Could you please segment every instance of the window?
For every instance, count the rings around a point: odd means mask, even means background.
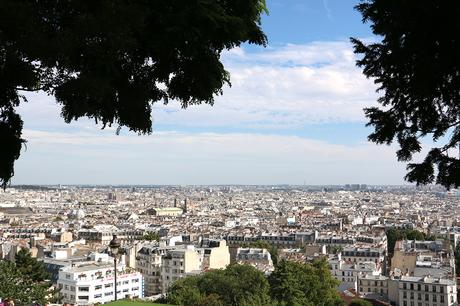
[[[129,284],[129,280],[125,280],[127,281],[123,281],[123,285]]]
[[[403,289],[407,289],[407,284],[405,283],[403,283]]]
[[[418,284],[417,286],[417,290],[420,291],[421,291],[421,284]]]
[[[75,286],[70,286],[70,290],[73,291],[75,291]]]
[[[438,290],[436,288],[438,287],[433,285],[432,287],[432,291],[435,292]]]
[[[410,285],[410,289],[413,290],[414,290],[414,285],[412,282]]]
[[[81,300],[88,300],[89,298],[89,296],[78,296],[78,299]]]
[[[95,290],[99,290],[102,289],[102,285],[96,285],[95,288]]]
[[[71,275],[70,274],[66,274],[66,279],[70,279],[71,277]]]
[[[114,285],[111,283],[107,283],[109,284],[105,284],[104,287],[107,288],[111,287]]]
[[[403,291],[403,298],[407,298],[407,292],[405,291]]]
[[[88,292],[89,291],[89,287],[85,286],[86,287],[78,287],[78,290],[82,292]]]
[[[132,279],[132,283],[138,283],[139,281],[139,279],[135,278],[137,279]]]
[[[102,294],[96,294],[95,293],[94,298],[101,298],[102,296]]]
[[[113,292],[107,292],[106,291],[105,296],[109,296],[113,295]]]
[[[437,296],[435,293],[433,296],[433,302],[437,302]]]
[[[443,303],[444,303],[444,297],[442,294],[440,297],[440,302]],[[443,288],[442,286],[441,288]]]
[[[123,289],[123,292],[128,292],[130,290],[128,289]]]
[[[429,294],[425,294],[425,301],[429,301]]]
[[[444,288],[442,285],[440,288],[440,292],[443,293],[444,293]]]
[[[139,287],[136,287],[132,288],[132,291],[136,291],[139,290]]]
[[[421,300],[422,298],[422,297],[421,293],[418,293],[418,300]]]
[[[63,289],[63,284],[61,283],[59,283],[58,286],[60,289]]]

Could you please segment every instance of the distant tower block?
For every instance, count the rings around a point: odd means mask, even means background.
[[[189,209],[188,204],[187,198],[185,198],[184,201],[184,213],[187,213]]]
[[[175,196],[174,201],[174,207],[177,207],[177,199]]]

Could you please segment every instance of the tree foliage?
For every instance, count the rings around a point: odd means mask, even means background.
[[[339,282],[331,276],[326,260],[315,261],[311,264],[303,264],[281,260],[275,270],[268,278],[261,272],[249,265],[232,265],[223,270],[213,270],[198,276],[186,277],[175,282],[168,292],[168,302],[177,305],[211,305],[215,306],[224,305],[264,305],[283,306],[288,305],[293,306],[308,305],[343,305],[335,289]]]
[[[43,304],[52,301],[56,301],[55,297],[58,297],[58,292],[50,290],[50,282],[42,282],[35,280],[30,276],[24,272],[24,266],[20,266],[12,262],[0,260],[0,297],[13,299],[16,305],[20,306],[23,305],[29,305],[34,301]]]
[[[459,277],[460,275],[460,244],[456,244],[458,245],[454,248],[454,250],[455,266],[456,276]]]
[[[395,140],[399,145],[396,158],[401,161],[411,161],[414,153],[420,152],[422,148],[421,139],[428,136],[436,143],[442,143],[429,151],[421,163],[408,163],[406,180],[420,184],[435,182],[448,188],[460,186],[460,162],[456,153],[448,152],[460,145],[460,61],[458,55],[460,51],[460,23],[456,22],[460,11],[460,7],[456,1],[431,0],[433,1],[366,0],[355,7],[362,14],[364,22],[370,22],[373,33],[381,38],[381,42],[365,43],[357,39],[352,39],[355,53],[362,56],[357,62],[366,76],[373,79],[383,94],[378,100],[382,107],[372,107],[364,109],[369,120],[368,125],[375,127],[368,139],[378,144],[390,144]]]
[[[160,237],[158,233],[152,232],[148,232],[150,233],[143,234],[145,235],[141,237],[140,240],[151,241],[159,241],[160,239]]]
[[[266,249],[269,251],[273,264],[276,266],[278,262],[278,248],[275,246],[271,244],[266,241],[260,240],[259,240],[249,244],[249,247],[254,248],[259,248]]]
[[[15,256],[15,263],[17,268],[23,275],[27,275],[32,281],[37,282],[43,282],[50,279],[50,275],[45,269],[44,264],[31,256],[31,253],[26,249],[21,249]]]
[[[349,305],[350,306],[372,306],[372,303],[368,301],[361,299],[356,299],[352,301]]]
[[[390,229],[386,230],[387,240],[388,253],[393,255],[396,242],[396,241],[401,240],[407,239],[408,240],[431,240],[435,237],[428,236],[424,233],[417,230],[409,229],[388,228]]]
[[[62,108],[61,115],[67,123],[82,117],[89,117],[105,126],[114,124],[138,133],[152,133],[151,109],[152,103],[163,100],[165,104],[171,99],[179,101],[184,109],[191,104],[213,103],[215,95],[221,94],[223,85],[230,84],[230,77],[220,60],[221,52],[247,42],[262,45],[266,45],[266,37],[260,27],[261,15],[266,9],[265,0],[180,0],[174,1],[146,0],[124,1],[120,0],[88,1],[27,1],[3,0],[0,9],[0,145],[0,183],[4,188],[14,174],[13,166],[25,141],[22,136],[23,121],[14,109],[24,100],[21,91],[35,91],[42,90],[54,96]]]
[[[175,282],[168,292],[168,302],[175,305],[189,305],[193,306],[204,305],[230,305],[240,305],[244,306],[255,305],[270,305],[269,286],[268,282],[264,274],[253,267],[248,265],[230,265],[224,270],[213,270],[198,276],[192,276],[181,279]]]
[[[335,288],[339,283],[331,274],[325,259],[315,261],[311,264],[304,264],[296,262],[281,260],[278,264],[275,270],[269,277],[270,289],[270,293],[274,301],[279,305],[299,306],[304,305],[318,306],[325,305],[343,305],[343,301],[340,298]]]

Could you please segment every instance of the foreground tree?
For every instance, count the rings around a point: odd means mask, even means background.
[[[368,301],[361,299],[356,299],[352,301],[349,305],[350,306],[372,306],[372,303]]]
[[[401,148],[396,152],[399,161],[411,161],[414,154],[422,150],[421,139],[430,136],[433,141],[444,143],[439,146],[432,148],[421,163],[408,163],[408,172],[404,179],[421,184],[435,182],[448,188],[460,186],[460,161],[456,151],[448,152],[460,145],[460,57],[460,23],[456,20],[460,13],[460,7],[456,1],[433,0],[429,1],[406,0],[366,0],[355,7],[362,14],[364,22],[370,22],[374,34],[382,38],[380,42],[367,44],[357,39],[352,39],[356,53],[363,57],[357,61],[358,66],[362,67],[365,75],[373,79],[383,93],[378,101],[383,107],[373,107],[364,109],[370,125],[376,130],[369,136],[369,140],[379,144],[389,144],[396,140]]]
[[[394,253],[394,248],[397,241],[406,239],[411,240],[433,240],[434,237],[427,237],[424,233],[417,230],[409,229],[390,228],[386,231],[387,239],[387,243],[388,253],[391,257]]]
[[[326,260],[319,260],[315,261],[311,264],[305,264],[282,260],[278,264],[274,272],[269,276],[270,292],[273,300],[279,305],[290,305],[294,306],[307,305],[323,306],[343,305],[343,301],[340,298],[335,288],[339,283],[331,274]]]
[[[168,292],[168,302],[175,305],[211,305],[215,306],[224,305],[244,306],[255,305],[270,305],[269,286],[268,282],[264,274],[253,267],[248,265],[230,265],[224,270],[213,270],[198,276],[186,277],[175,282]]]
[[[31,256],[31,253],[26,249],[21,249],[15,256],[15,263],[17,268],[23,275],[27,275],[32,281],[37,282],[43,282],[50,279],[50,276],[45,269],[44,264]]]
[[[14,164],[25,140],[21,138],[23,123],[15,108],[25,99],[19,92],[42,90],[55,96],[58,103],[62,105],[62,116],[67,123],[82,117],[90,117],[106,126],[114,124],[138,133],[152,133],[151,104],[161,100],[166,103],[171,99],[178,100],[185,109],[190,104],[213,103],[214,96],[221,93],[223,85],[230,83],[230,77],[220,61],[221,52],[247,42],[262,45],[266,45],[266,38],[260,27],[260,16],[266,9],[265,0],[222,0],[132,1],[113,0],[108,1],[28,1],[2,0],[0,7],[0,145],[0,183],[4,188],[14,174]]]
[[[23,305],[29,305],[34,301],[43,304],[52,300],[54,300],[54,296],[55,292],[50,291],[50,286],[48,283],[38,282],[35,281],[26,274],[23,274],[16,264],[8,261],[0,261],[0,297],[13,299],[16,305],[20,306]]]

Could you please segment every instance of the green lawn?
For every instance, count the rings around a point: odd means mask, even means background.
[[[160,304],[142,301],[124,300],[118,300],[120,301],[112,302],[105,305],[116,306],[158,306],[169,306],[165,304]]]

